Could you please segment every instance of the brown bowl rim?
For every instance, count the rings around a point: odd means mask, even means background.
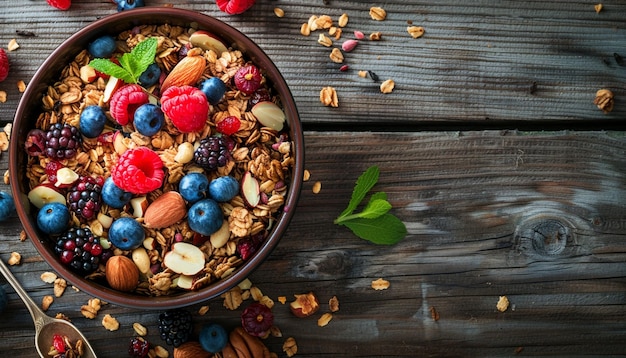
[[[87,25],[66,40],[46,58],[31,80],[19,103],[14,118],[9,151],[9,168],[11,189],[14,194],[17,213],[25,232],[44,259],[60,275],[86,293],[110,303],[132,308],[149,309],[160,309],[184,307],[214,298],[235,286],[249,276],[271,253],[286,230],[296,208],[301,188],[304,168],[304,145],[302,128],[295,102],[285,80],[279,70],[263,50],[249,38],[231,25],[208,15],[189,10],[165,7],[143,7],[106,16]],[[41,96],[49,84],[57,78],[60,71],[53,73],[48,68],[60,68],[78,53],[77,48],[83,48],[97,36],[107,33],[114,35],[137,25],[165,23],[184,26],[197,25],[198,29],[208,30],[243,52],[266,72],[281,98],[294,148],[294,157],[295,163],[292,169],[292,177],[283,211],[280,215],[276,226],[257,253],[230,276],[198,290],[165,296],[144,296],[116,291],[74,273],[59,262],[49,245],[39,238],[40,234],[36,228],[36,219],[28,215],[31,208],[23,188],[24,183],[23,174],[19,169],[24,157],[24,136],[33,126],[33,111],[40,110]]]

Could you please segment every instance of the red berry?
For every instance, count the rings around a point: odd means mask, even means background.
[[[260,88],[261,84],[262,78],[260,71],[256,66],[252,65],[248,65],[240,68],[235,74],[234,82],[238,90],[239,90],[245,94],[249,95],[253,93]]]
[[[65,166],[58,161],[52,160],[46,164],[45,171],[49,181],[54,184],[57,180],[57,171]]]
[[[55,350],[59,353],[64,353],[66,350],[64,338],[59,334],[54,334],[53,336],[53,340],[52,344]]]
[[[263,234],[259,232],[259,234],[242,238],[237,242],[236,249],[240,256],[242,260],[246,261],[256,253],[260,247],[264,240]]]
[[[149,98],[147,93],[143,91],[142,87],[136,84],[128,84],[120,88],[114,92],[110,100],[110,115],[121,125],[125,125],[132,121],[135,110],[140,106],[149,102]]]
[[[274,316],[270,308],[261,303],[255,302],[250,305],[242,312],[241,319],[242,326],[248,334],[258,337],[265,337],[273,325]]]
[[[170,86],[162,93],[161,100],[161,107],[163,111],[179,131],[186,133],[198,131],[203,129],[206,123],[209,112],[209,105],[206,97],[200,89],[190,86]]]
[[[8,58],[4,49],[0,48],[0,82],[4,81],[8,75],[9,71],[9,62]]]
[[[140,147],[127,150],[119,159],[112,169],[111,174],[114,183],[120,188],[126,191],[136,194],[145,194],[161,187],[164,179],[163,163],[158,154],[150,149],[145,147]]]
[[[52,6],[58,9],[63,10],[67,10],[70,8],[71,4],[71,0],[47,0],[47,3]]]
[[[235,133],[239,130],[241,124],[240,119],[234,116],[229,116],[217,123],[217,131],[223,134],[227,135],[231,135]]]
[[[216,3],[220,9],[222,11],[232,15],[235,14],[239,14],[244,12],[252,6],[255,2],[255,0],[216,0]]]

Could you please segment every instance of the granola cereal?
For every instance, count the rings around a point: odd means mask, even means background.
[[[107,238],[111,223],[121,218],[135,218],[142,226],[145,232],[144,246],[154,273],[143,276],[134,293],[147,296],[171,295],[188,290],[197,290],[230,275],[245,262],[237,248],[238,242],[252,236],[265,240],[269,235],[283,208],[294,162],[292,152],[293,146],[285,125],[282,129],[262,123],[262,114],[252,114],[252,95],[240,91],[233,82],[238,69],[254,63],[244,53],[232,47],[221,53],[199,47],[193,47],[190,37],[196,29],[167,25],[142,25],[117,34],[118,45],[115,55],[127,53],[147,38],[157,38],[156,64],[165,75],[170,74],[185,56],[200,56],[206,64],[197,85],[204,79],[217,78],[226,84],[226,91],[220,101],[212,104],[203,129],[182,133],[167,116],[164,125],[156,134],[149,136],[139,133],[132,123],[122,125],[115,122],[104,97],[108,79],[101,76],[85,76],[86,69],[93,58],[87,50],[80,51],[66,66],[55,83],[50,84],[42,97],[42,111],[36,119],[36,129],[46,131],[54,124],[64,124],[79,127],[82,110],[88,106],[99,106],[105,111],[108,121],[104,132],[96,138],[83,137],[75,158],[59,160],[62,165],[78,175],[104,179],[110,177],[113,167],[127,150],[145,147],[156,153],[163,163],[164,177],[161,187],[145,195],[134,194],[130,204],[118,209],[103,204],[94,219],[85,219],[72,210],[72,227],[87,228],[116,255],[131,256],[131,250],[117,249]],[[192,243],[197,235],[190,227],[186,217],[170,226],[156,229],[145,225],[143,216],[151,203],[169,191],[177,191],[179,180],[187,174],[202,172],[211,180],[228,175],[240,182],[246,173],[259,182],[260,198],[256,207],[240,194],[228,201],[219,203],[228,231],[222,241],[207,241],[196,245],[205,256],[205,267],[195,275],[191,288],[177,287],[181,275],[167,268],[163,262],[173,243],[181,241]],[[203,139],[212,136],[227,137],[228,154],[226,164],[213,171],[204,169],[194,162],[194,150]],[[31,189],[51,181],[45,168],[53,159],[40,153],[28,156],[26,175]],[[269,110],[282,109],[281,100],[261,67],[260,86],[268,95],[264,103],[273,103]],[[240,120],[239,128],[228,134],[218,133],[219,124],[232,115]],[[330,17],[321,16],[310,20],[307,25],[322,29],[333,25]],[[105,283],[104,264],[84,277]],[[151,96],[159,96],[159,84],[142,89]],[[92,319],[97,310],[87,305],[81,311]],[[122,134],[115,143],[112,137]]]

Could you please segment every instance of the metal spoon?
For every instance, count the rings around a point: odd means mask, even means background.
[[[83,358],[96,358],[96,355],[89,343],[80,331],[72,324],[65,320],[53,318],[46,315],[28,295],[8,268],[0,258],[0,271],[23,301],[28,309],[33,319],[35,327],[35,345],[41,358],[49,358],[48,353],[52,344],[54,335],[59,334],[66,337],[74,344],[81,339],[83,343]]]

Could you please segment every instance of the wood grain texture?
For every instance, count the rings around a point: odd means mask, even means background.
[[[622,133],[602,132],[565,132],[538,134],[504,131],[472,132],[378,133],[329,132],[306,132],[306,164],[312,178],[305,183],[294,220],[277,249],[249,279],[271,298],[315,291],[323,305],[319,313],[306,319],[293,318],[286,305],[275,305],[276,322],[285,336],[266,340],[274,352],[281,352],[282,339],[294,335],[299,345],[298,356],[380,357],[385,356],[511,356],[519,349],[530,355],[622,354],[624,350],[626,307],[624,303],[624,242],[626,231],[626,191],[624,170],[626,146]],[[375,246],[353,236],[347,229],[331,223],[346,204],[357,176],[370,164],[381,168],[380,180],[373,191],[385,191],[394,207],[393,212],[407,224],[409,235],[395,246]],[[101,357],[120,357],[126,349],[112,342],[122,342],[133,335],[132,322],[140,322],[148,327],[152,342],[161,344],[156,327],[156,314],[109,305],[102,309],[119,319],[123,327],[114,333],[103,330],[97,317],[93,322],[80,316],[78,310],[90,297],[70,289],[56,300],[49,312],[64,312],[93,340]],[[5,261],[10,251],[21,251],[25,263],[12,269],[36,302],[53,290],[38,278],[47,269],[30,242],[18,242],[19,224],[12,221],[2,223],[0,250]],[[13,292],[9,310],[0,322],[0,341],[12,348],[16,357],[33,356],[29,316]],[[215,320],[230,326],[238,324],[238,312],[225,311],[219,298],[208,302],[210,314],[196,318],[196,325]],[[326,302],[336,294],[341,307],[327,327],[316,327],[317,317],[328,310]],[[373,291],[371,281],[381,277],[392,282],[386,291]],[[512,304],[504,314],[496,310],[497,299],[505,294]],[[322,192],[314,195],[311,189],[314,182],[322,182]],[[550,237],[557,221],[564,233]],[[438,313],[439,319],[433,320],[432,309]],[[0,167],[6,168],[6,155]]]
[[[293,318],[286,305],[276,304],[274,311],[284,338],[269,338],[266,343],[283,358],[282,343],[287,336],[295,337],[300,348],[296,357],[436,357],[541,356],[618,356],[626,353],[626,244],[626,139],[618,130],[626,117],[626,66],[617,63],[614,53],[626,57],[624,46],[626,1],[607,2],[599,15],[588,1],[424,1],[384,1],[388,19],[377,23],[368,17],[369,2],[353,1],[258,0],[251,12],[229,17],[218,11],[213,1],[185,0],[174,5],[220,18],[250,36],[273,58],[293,91],[305,127],[306,165],[312,177],[304,186],[294,220],[277,249],[249,279],[271,298],[315,291],[323,305],[319,313],[306,319]],[[69,12],[56,11],[42,1],[4,2],[0,18],[0,47],[15,37],[22,47],[10,53],[11,73],[0,89],[7,92],[8,101],[0,104],[0,124],[11,123],[20,95],[14,83],[31,78],[42,62],[64,39],[94,20],[116,12],[109,0],[75,0]],[[331,222],[346,206],[356,179],[371,164],[381,168],[380,181],[374,189],[387,192],[395,214],[406,224],[410,234],[396,246],[376,246],[355,237],[350,231]],[[94,344],[100,357],[125,357],[134,321],[149,327],[148,341],[161,345],[156,322],[159,313],[106,305],[96,320],[86,320],[78,311],[91,297],[69,287],[63,296],[56,299],[48,313],[64,312]],[[343,38],[351,38],[353,30],[384,33],[381,42],[362,41],[345,59],[351,70],[343,73],[328,58],[329,49],[316,44],[317,34],[303,38],[298,29],[312,15],[330,14],[335,20],[344,12],[351,17]],[[38,278],[50,269],[28,240],[19,242],[21,224],[14,218],[0,223],[0,258],[6,260],[12,250],[22,253],[23,263],[11,269],[37,303],[53,289]],[[17,358],[35,356],[32,324],[27,310],[9,288],[10,303],[0,320],[0,348]],[[226,310],[219,298],[203,303],[211,307],[208,315],[195,318],[196,332],[205,322],[216,321],[230,327],[238,325],[239,313]],[[616,93],[615,110],[605,115],[593,105],[595,91],[607,87]],[[382,95],[375,80],[357,77],[357,70],[371,70],[382,79],[394,78],[397,87],[392,94]],[[340,108],[322,107],[318,98],[321,87],[334,86],[339,93]],[[316,320],[327,309],[326,302],[336,294],[341,307],[327,327],[317,327]],[[122,323],[119,331],[107,332],[99,322],[106,312]],[[409,22],[427,29],[423,38],[411,39],[405,29]],[[390,289],[376,292],[369,286],[379,276],[390,281]],[[512,303],[506,312],[497,312],[495,303],[505,294]],[[0,153],[0,173],[7,171],[8,154]],[[280,5],[286,17],[275,18],[272,9]],[[313,194],[312,186],[317,180],[323,184],[320,194]],[[149,0],[150,7],[164,5],[166,0]],[[200,304],[188,308],[195,312]]]

